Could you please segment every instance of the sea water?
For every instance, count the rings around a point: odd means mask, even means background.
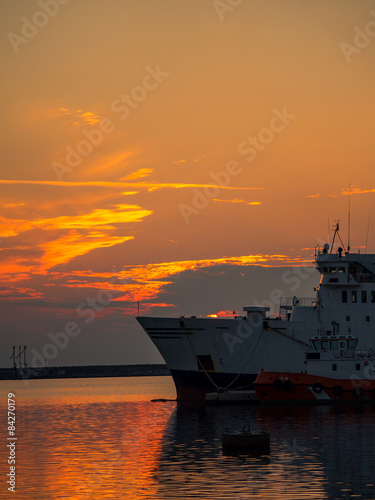
[[[1,394],[0,451],[0,498],[32,500],[161,499],[241,500],[252,499],[375,499],[375,406],[262,406],[200,407],[181,405],[165,399],[174,399],[176,394],[171,377],[117,378],[0,381]],[[226,428],[241,430],[247,424],[254,431],[269,430],[271,438],[270,452],[224,455],[220,437]],[[16,417],[8,422],[9,412]]]

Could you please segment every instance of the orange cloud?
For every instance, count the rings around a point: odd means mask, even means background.
[[[80,229],[101,228],[105,227],[108,229],[113,228],[113,224],[136,222],[153,213],[149,210],[142,210],[138,205],[117,204],[111,209],[97,209],[85,214],[81,214],[70,216],[62,216],[51,218],[32,220],[8,219],[0,217],[2,228],[0,236],[5,237],[14,236],[24,231],[39,228],[44,230],[65,229]]]
[[[232,317],[238,315],[238,312],[236,311],[224,310],[226,311],[220,311],[216,313],[208,315],[206,316],[215,318],[220,317]]]
[[[59,264],[64,264],[79,256],[84,255],[94,249],[109,247],[131,240],[133,236],[118,236],[110,233],[121,224],[139,222],[153,212],[149,210],[143,210],[137,205],[118,204],[108,209],[97,209],[87,213],[81,214],[33,220],[0,218],[3,226],[1,236],[5,237],[16,236],[26,231],[37,230],[43,230],[43,233],[38,232],[38,238],[28,245],[24,243],[20,246],[13,246],[14,251],[29,250],[30,254],[27,259],[14,257],[3,258],[2,265],[3,279],[13,272],[30,273],[44,273],[49,269]]]
[[[84,236],[73,230],[63,237],[40,245],[40,247],[43,251],[43,255],[40,259],[40,265],[34,268],[34,272],[44,273],[49,269],[57,265],[66,263],[78,256],[84,255],[93,250],[99,248],[110,247],[123,242],[133,239],[133,236],[117,237],[104,234],[90,233]]]
[[[125,181],[146,177],[154,173],[154,169],[150,168],[142,168],[120,179],[121,181]]]
[[[346,189],[342,188],[342,190],[341,195],[358,194],[363,194],[374,193],[375,191],[375,189],[366,189],[356,188]]]
[[[12,180],[0,179],[0,184],[41,185],[67,187],[75,187],[88,186],[110,188],[119,188],[123,189],[128,187],[139,188],[144,188],[150,191],[158,189],[179,189],[202,188],[217,188],[229,190],[260,190],[264,188],[256,187],[248,187],[220,186],[216,184],[205,184],[183,183],[169,183],[147,182],[133,182],[111,181],[81,181],[76,182],[68,181],[48,181],[26,180]]]
[[[101,117],[91,112],[86,111],[85,113],[82,109],[75,110],[71,110],[64,107],[60,107],[59,110],[60,114],[72,117],[72,122],[77,125],[81,124],[83,122],[92,125],[99,123],[102,119]]]
[[[0,291],[0,295],[7,299],[11,299],[12,301],[17,300],[31,300],[42,299],[44,298],[44,294],[33,289],[25,287],[10,287]]]
[[[98,159],[92,162],[91,161],[89,166],[85,166],[84,170],[80,170],[80,173],[84,173],[85,177],[90,176],[94,177],[104,173],[107,178],[109,171],[112,175],[116,175],[116,171],[121,169],[122,173],[127,160],[137,154],[138,149],[129,149],[118,152],[112,153],[104,157],[102,156]],[[64,161],[63,157],[61,160]]]
[[[108,289],[119,294],[114,300],[119,301],[138,301],[151,300],[156,298],[163,292],[166,285],[172,284],[171,277],[175,276],[188,270],[195,271],[201,269],[219,265],[251,265],[258,264],[267,267],[271,267],[287,265],[298,265],[310,263],[299,258],[290,258],[284,255],[247,255],[249,256],[229,257],[225,257],[217,259],[209,259],[182,261],[176,261],[135,266],[124,266],[121,271],[111,273],[77,272],[70,273],[71,277],[79,278],[81,281],[67,281],[63,286],[76,288],[78,287],[85,288]],[[117,279],[116,283],[110,284],[109,280],[113,281],[114,275]]]
[[[235,198],[237,199],[228,200],[222,199],[213,199],[211,200],[217,202],[232,203],[230,204],[239,203],[244,203],[248,205],[259,205],[263,202],[248,202],[244,200],[239,199]]]

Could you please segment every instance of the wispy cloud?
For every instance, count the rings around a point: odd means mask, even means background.
[[[154,169],[150,168],[142,168],[120,179],[122,181],[127,181],[140,178],[146,177],[154,173]]]
[[[116,204],[108,208],[96,209],[84,213],[45,218],[40,217],[28,220],[24,219],[12,219],[1,217],[0,220],[2,229],[0,235],[5,238],[13,238],[8,248],[3,248],[2,263],[1,271],[4,283],[8,281],[11,273],[19,273],[23,275],[42,274],[57,265],[66,264],[76,257],[84,255],[95,249],[111,247],[135,238],[130,234],[116,234],[122,225],[141,221],[146,217],[152,214],[152,211],[143,209],[137,205]],[[24,241],[21,246],[16,242],[20,240]],[[12,255],[8,251],[12,249]]]
[[[174,277],[187,271],[195,271],[216,266],[237,266],[260,265],[267,267],[275,267],[289,265],[295,266],[307,263],[299,258],[291,258],[285,255],[264,255],[260,254],[234,257],[226,257],[215,259],[208,259],[167,262],[133,266],[124,266],[121,271],[114,273],[101,273],[90,271],[76,272],[70,273],[65,282],[61,286],[76,288],[85,288],[110,289],[117,288],[119,295],[115,300],[131,302],[157,299],[159,295],[163,293],[166,286],[173,283]],[[116,274],[118,280],[118,284],[109,284],[109,280]]]
[[[60,238],[41,244],[40,247],[44,252],[37,265],[33,266],[33,272],[42,274],[57,265],[66,264],[76,257],[84,255],[92,250],[109,247],[125,242],[134,238],[133,236],[128,236],[120,237],[111,235],[92,232],[83,235],[77,231],[68,231],[68,234]]]
[[[220,186],[216,184],[181,183],[173,183],[141,182],[104,181],[80,181],[76,182],[70,181],[55,181],[33,180],[14,180],[0,179],[0,184],[39,185],[65,187],[77,187],[88,186],[108,188],[118,188],[125,189],[130,187],[139,189],[143,188],[151,191],[159,189],[180,189],[203,188],[217,188],[229,190],[260,190],[264,188],[250,187]]]
[[[375,189],[367,189],[357,188],[351,187],[350,190],[346,188],[342,188],[341,195],[358,194],[363,194],[374,193],[375,191]]]
[[[211,317],[215,318],[220,317],[233,317],[236,313],[236,311],[225,310],[223,311],[219,311],[216,313],[211,314],[207,315],[207,317]]]
[[[136,205],[119,204],[114,206],[109,209],[96,209],[84,214],[80,214],[69,216],[62,216],[50,218],[39,218],[35,220],[17,219],[7,219],[1,216],[0,219],[2,228],[0,232],[0,237],[6,237],[15,236],[25,231],[37,228],[47,230],[85,229],[86,230],[102,228],[113,228],[113,224],[136,222],[151,214],[151,211],[142,209]]]
[[[226,203],[234,204],[237,203],[243,203],[249,205],[259,205],[263,202],[248,202],[244,200],[239,199],[235,198],[237,199],[232,199],[228,200],[224,199],[212,199],[212,201]]]
[[[68,116],[71,118],[71,122],[76,125],[79,125],[83,123],[94,125],[98,123],[103,119],[99,116],[89,111],[84,111],[80,109],[75,110],[73,109],[69,109],[65,107],[59,107],[59,111],[61,115]]]

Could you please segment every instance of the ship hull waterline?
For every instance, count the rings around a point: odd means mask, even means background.
[[[215,385],[209,380],[204,372],[177,370],[170,369],[170,372],[176,388],[177,397],[177,401],[200,401],[205,400],[206,394],[211,393],[226,387],[230,386],[230,391],[231,390],[241,389],[246,388],[250,389],[258,374],[243,374],[239,376],[235,373],[219,373],[215,374],[209,373],[210,376],[215,383]],[[236,380],[235,384],[230,385],[235,378]]]
[[[256,395],[262,404],[354,404],[375,403],[375,380],[357,379],[337,379],[309,374],[261,372],[253,384]]]

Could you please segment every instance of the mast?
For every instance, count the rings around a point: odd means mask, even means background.
[[[350,251],[350,197],[351,191],[350,180],[349,183],[348,200],[348,238],[347,253],[351,252]]]

